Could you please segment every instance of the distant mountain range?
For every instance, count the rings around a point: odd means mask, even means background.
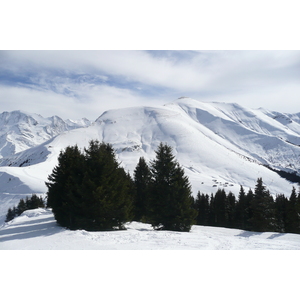
[[[76,121],[68,120],[63,120],[57,116],[53,116],[49,118],[44,118],[37,114],[28,113],[20,111],[13,111],[11,112],[4,112],[0,114],[0,157],[6,157],[40,144],[61,133],[66,131],[91,125],[90,121],[84,118]]]
[[[15,111],[0,113],[0,225],[4,220],[7,209],[17,203],[21,198],[34,193],[43,195],[47,191],[44,183],[56,164],[59,152],[67,146],[76,144],[81,148],[85,147],[92,138],[111,143],[122,166],[132,174],[140,156],[144,156],[147,162],[155,157],[155,151],[160,142],[164,142],[173,147],[174,154],[190,179],[194,194],[198,191],[206,193],[215,192],[219,187],[238,194],[241,184],[246,188],[254,188],[258,177],[262,177],[269,190],[273,193],[283,193],[289,195],[294,184],[281,177],[287,175],[300,176],[300,113],[286,114],[259,109],[249,109],[234,103],[209,103],[183,97],[171,103],[157,107],[136,107],[106,111],[93,122],[86,119],[73,121],[63,120],[57,116],[46,118],[36,114]]]

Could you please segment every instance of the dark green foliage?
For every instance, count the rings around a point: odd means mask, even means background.
[[[246,196],[245,201],[245,213],[244,217],[245,223],[245,227],[242,229],[248,230],[252,230],[252,226],[251,221],[253,213],[251,206],[251,204],[254,198],[254,194],[252,190],[253,189],[249,189],[249,190]]]
[[[152,178],[150,186],[150,217],[151,225],[156,229],[180,231],[190,231],[192,225],[196,217],[197,213],[193,208],[193,199],[191,191],[191,187],[187,176],[185,176],[184,171],[180,166],[172,153],[172,148],[169,146],[161,143],[156,152],[156,159],[153,160],[150,167]]]
[[[225,227],[228,219],[226,205],[227,207],[226,198],[226,193],[224,189],[218,189],[214,197],[214,207],[215,211],[214,213],[215,217],[215,221],[214,226]]]
[[[209,223],[209,210],[210,212],[209,205],[209,196],[204,194],[200,194],[198,191],[194,207],[198,213],[198,215],[196,219],[196,224],[201,225],[208,225]]]
[[[284,233],[285,232],[290,231],[288,228],[288,214],[287,216],[288,208],[288,199],[282,194],[280,194],[276,196],[275,205],[275,211],[276,227],[276,231]]]
[[[231,192],[229,192],[226,199],[226,224],[229,228],[233,228],[235,227],[235,223],[236,205],[236,200],[235,195]]]
[[[19,203],[18,203],[17,207],[9,208],[7,213],[5,222],[8,222],[15,218],[15,217],[20,215],[25,211],[31,209],[40,208],[38,207],[44,208],[45,206],[44,202],[42,198],[43,197],[38,197],[38,196],[34,194],[29,198],[27,195],[26,200],[25,202],[24,199],[20,199]]]
[[[207,225],[213,226],[234,228],[236,220],[235,216],[236,214],[236,199],[234,194],[230,192],[226,195],[225,189],[218,189],[215,195],[212,194],[209,202],[209,196],[204,194],[200,195],[198,192],[195,205],[198,212],[197,225]],[[204,224],[203,220],[205,220],[205,224]]]
[[[216,208],[215,202],[215,198],[213,194],[212,193],[210,197],[209,210],[209,225],[211,226],[215,226],[216,222],[216,218],[215,214]]]
[[[134,197],[135,195],[134,208],[134,216],[135,214],[134,220],[136,221],[147,220],[149,207],[149,188],[151,177],[151,173],[149,168],[144,158],[142,157],[141,157],[134,171],[134,180],[135,192]]]
[[[133,184],[131,178],[119,164],[116,159],[114,151],[111,145],[92,140],[89,144],[89,147],[84,149],[84,153],[80,152],[77,146],[69,147],[60,153],[58,160],[58,164],[48,178],[47,186],[48,188],[48,206],[52,208],[55,218],[60,225],[72,229],[83,229],[91,231],[120,229],[124,229],[124,223],[132,220],[132,194]]]
[[[18,206],[18,211],[20,215],[20,210],[19,206],[24,207],[26,208],[24,210],[39,208],[44,208],[45,206],[44,202],[42,198],[43,197],[39,197],[35,194],[34,194],[29,198],[30,197],[26,197],[26,200],[23,204],[22,200],[24,201],[22,198]]]
[[[300,176],[296,174],[298,173],[296,171],[292,172],[287,172],[282,170],[278,170],[271,167],[267,165],[263,165],[266,167],[274,172],[275,172],[280,176],[285,179],[293,183],[297,183],[300,184]]]
[[[225,191],[220,189],[213,195],[210,196],[198,193],[194,206],[198,213],[196,225],[203,225],[242,229],[243,230],[263,232],[264,231],[272,231],[284,233],[300,233],[300,194],[297,195],[294,186],[289,199],[281,194],[276,196],[275,201],[263,183],[262,178],[258,178],[254,194],[250,188],[247,195],[241,185],[237,201],[234,196],[230,191],[226,197]]]
[[[63,151],[60,152],[58,159],[58,165],[53,169],[52,174],[48,176],[48,181],[46,184],[48,188],[47,199],[47,207],[51,207],[57,222],[62,226],[72,228],[76,228],[76,221],[75,219],[83,213],[82,209],[83,209],[80,199],[79,189],[82,183],[84,172],[85,158],[76,145],[72,147],[68,147]]]
[[[253,232],[254,231],[262,232],[267,231],[273,231],[276,229],[275,222],[275,218],[274,201],[272,197],[269,192],[263,184],[262,178],[258,178],[255,190],[254,196],[250,204],[252,212],[251,220],[250,220]]]
[[[300,233],[300,202],[299,195],[297,196],[295,188],[294,187],[291,194],[287,204],[286,223],[286,232],[296,233]]]
[[[243,186],[240,186],[240,190],[238,198],[238,203],[237,201],[236,207],[235,222],[236,228],[243,229],[245,229],[246,225],[247,217],[247,212],[246,214],[247,209],[246,204],[246,195]]]
[[[14,207],[13,209],[9,208],[7,213],[6,216],[5,222],[8,222],[12,220],[17,216],[16,212],[16,208]]]
[[[22,198],[19,202],[17,206],[18,215],[19,215],[23,212],[28,209],[33,209],[28,207],[28,202],[29,198],[27,196],[26,200],[27,198],[27,203],[25,203],[25,202]]]

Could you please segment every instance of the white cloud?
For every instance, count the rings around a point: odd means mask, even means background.
[[[0,101],[1,107],[7,111],[18,110],[22,110],[27,112],[38,113],[46,117],[57,115],[65,118],[75,105],[76,104],[75,99],[59,94],[55,93],[51,91],[40,91],[28,88],[22,87],[0,86]]]
[[[34,113],[38,113],[45,117],[57,115],[65,119],[69,118],[74,119],[85,117],[93,121],[97,118],[105,111],[111,109],[123,107],[138,106],[145,104],[145,99],[139,96],[133,92],[127,89],[122,89],[105,85],[98,86],[96,85],[92,86],[80,85],[76,86],[75,92],[80,94],[80,98],[67,96],[48,90],[38,90],[25,87],[15,87],[1,86],[0,84],[0,104],[4,111],[21,110]],[[149,101],[154,105],[160,103],[155,98]]]
[[[213,96],[208,98],[204,97],[199,97],[195,96],[194,99],[201,99],[201,98],[205,101],[212,102],[210,101],[218,102],[237,103],[248,108],[258,108],[262,107],[268,110],[272,111],[276,111],[286,113],[296,113],[300,112],[299,104],[300,102],[300,86],[295,83],[289,83],[279,86],[268,86],[259,90],[253,89],[246,93],[237,91],[234,93],[222,94]]]
[[[268,109],[281,108],[288,112],[295,110],[299,111],[295,103],[299,103],[300,51],[175,51],[155,53],[143,51],[9,51],[0,53],[0,68],[16,77],[28,78],[28,82],[11,83],[11,87],[5,87],[3,82],[0,92],[1,101],[4,102],[2,95],[10,93],[10,103],[6,103],[3,107],[9,107],[14,103],[20,106],[24,105],[19,101],[22,97],[28,99],[28,103],[36,103],[39,98],[39,106],[44,106],[46,111],[51,107],[59,107],[61,111],[67,106],[65,112],[89,117],[96,118],[95,108],[101,110],[136,105],[153,105],[157,103],[163,104],[183,95],[206,100],[237,102],[245,106],[251,107],[259,105]],[[50,100],[57,104],[48,103]]]

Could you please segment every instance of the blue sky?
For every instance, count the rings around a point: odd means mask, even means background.
[[[0,51],[0,95],[1,111],[22,110],[41,114],[46,117],[56,114],[64,118],[77,118],[84,117],[94,120],[106,110],[117,108],[143,105],[148,106],[162,105],[170,102],[182,96],[190,97],[201,101],[234,102],[250,108],[264,107],[269,110],[293,113],[300,112],[300,51],[192,51],[125,51],[115,50],[75,51],[40,51]]]

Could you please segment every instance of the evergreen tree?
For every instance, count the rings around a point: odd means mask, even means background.
[[[181,231],[190,231],[192,224],[194,224],[197,213],[193,208],[193,200],[190,183],[187,177],[172,153],[172,149],[169,145],[160,144],[156,152],[156,158],[151,163],[150,168],[152,176],[150,187],[150,202],[151,224],[155,229],[159,229]]]
[[[124,223],[132,220],[132,210],[133,198],[131,193],[132,191],[132,180],[122,167],[120,167],[115,156],[114,150],[110,144],[100,143],[97,141],[91,141],[88,149],[85,149],[89,181],[88,186],[93,187],[89,194],[90,196],[89,202],[92,202],[93,209],[90,212],[92,216],[93,222],[97,224],[90,224],[93,230],[124,229]]]
[[[14,219],[16,215],[16,210],[14,207],[13,209],[9,208],[7,213],[6,216],[5,222],[8,222]]]
[[[213,225],[220,227],[226,227],[227,225],[228,216],[227,215],[227,208],[226,197],[227,199],[226,193],[224,189],[218,189],[214,197],[215,211],[215,224]]]
[[[38,207],[44,208],[45,206],[45,205],[41,196],[40,197],[35,194],[33,194],[30,199],[29,197],[27,202],[26,200],[26,203],[27,209],[31,209],[40,208]]]
[[[235,195],[231,192],[229,192],[227,196],[226,203],[226,210],[227,224],[226,226],[230,228],[235,228],[235,216],[236,204],[236,200]]]
[[[275,209],[276,227],[276,231],[284,233],[285,232],[287,232],[287,221],[288,203],[288,199],[282,194],[280,194],[276,196],[275,203]]]
[[[258,178],[257,183],[255,189],[254,197],[251,203],[252,216],[251,220],[252,230],[260,232],[267,231],[271,231],[275,229],[275,218],[274,205],[274,201],[272,197],[269,192],[263,184],[262,178]]]
[[[40,207],[44,207],[44,203],[42,197],[37,197],[36,195],[32,195],[32,196],[30,199],[27,195],[26,197],[26,201],[23,200],[25,199],[20,199],[19,203],[18,203],[17,207],[9,208],[7,213],[5,222],[7,222],[13,219],[17,216],[19,216],[25,211],[29,209],[34,209]]]
[[[84,149],[84,153],[80,152],[77,146],[71,147],[67,147],[60,155],[58,159],[58,164],[48,178],[48,200],[47,205],[51,207],[57,222],[62,226],[72,229],[101,230],[124,229],[124,223],[132,220],[132,179],[119,164],[116,159],[114,151],[111,145],[92,140],[89,144],[89,147]]]
[[[236,213],[235,217],[236,221],[235,224],[236,228],[243,229],[245,229],[246,225],[246,195],[243,186],[240,186],[239,196],[238,197],[238,201],[236,205]]]
[[[242,229],[248,230],[252,230],[252,226],[251,221],[253,215],[252,206],[251,208],[251,203],[252,203],[254,198],[254,194],[251,188],[250,188],[246,196],[245,200],[244,217],[245,227]]]
[[[210,226],[227,227],[232,228],[235,224],[235,204],[236,200],[234,195],[231,191],[227,196],[224,189],[218,189],[218,190],[215,195],[211,197],[210,210]]]
[[[149,186],[151,178],[151,173],[149,168],[144,158],[142,157],[141,157],[134,171],[135,198],[134,204],[135,214],[134,212],[135,216],[134,218],[136,221],[147,220],[147,216],[149,208]]]
[[[300,215],[299,198],[299,194],[298,197],[296,191],[295,187],[293,187],[287,206],[287,217],[286,232],[293,233],[300,233]]]
[[[209,224],[207,225],[212,226],[216,226],[216,217],[215,210],[216,212],[215,203],[215,198],[213,194],[214,193],[211,193],[209,205]]]
[[[198,214],[196,221],[196,224],[199,225],[208,225],[209,223],[209,196],[204,194],[200,194],[198,191],[194,207]]]
[[[47,197],[47,207],[51,207],[56,220],[61,226],[76,230],[78,225],[75,219],[77,217],[82,213],[84,199],[80,198],[79,190],[82,182],[85,164],[85,157],[80,151],[77,145],[65,147],[65,150],[60,152],[58,159],[58,165],[53,169],[52,174],[49,175],[46,184],[48,188]]]
[[[20,199],[19,203],[18,204],[17,209],[18,215],[21,215],[24,211],[28,209],[26,204],[24,200],[25,199]]]

